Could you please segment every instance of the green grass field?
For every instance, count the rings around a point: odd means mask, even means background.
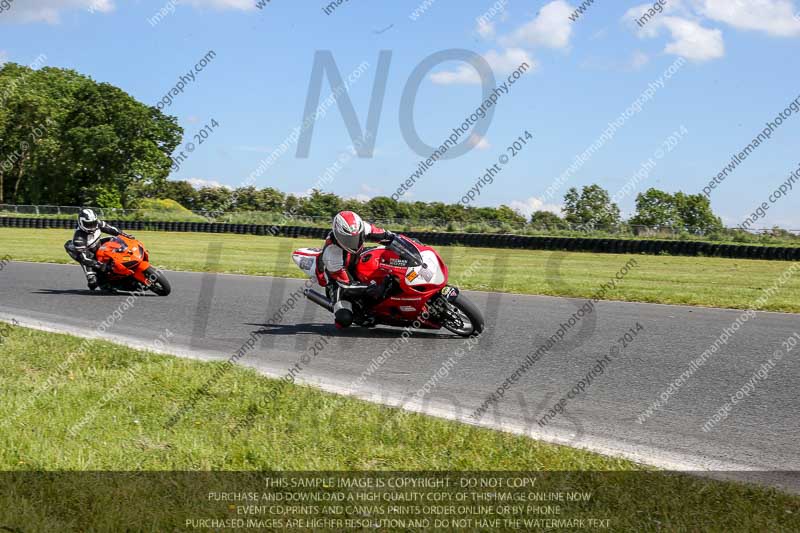
[[[296,385],[287,385],[280,396],[258,413],[252,428],[233,437],[229,431],[245,417],[248,409],[271,388],[272,381],[242,367],[233,366],[174,427],[165,430],[165,423],[214,372],[216,363],[206,363],[143,352],[100,341],[92,342],[60,370],[58,365],[79,348],[82,339],[15,327],[0,347],[4,365],[0,365],[0,405],[4,414],[0,421],[0,469],[8,471],[49,470],[86,471],[238,470],[243,471],[300,470],[396,470],[643,471],[644,466],[567,447],[551,445],[512,435],[397,410]],[[585,509],[593,516],[613,516],[618,530],[792,531],[800,527],[800,498],[767,489],[655,472],[651,475],[602,481],[598,501]],[[53,490],[46,502],[32,486],[11,482],[6,472],[6,485],[0,487],[0,525],[26,531],[90,530],[89,517],[102,524],[125,519],[136,522],[146,512],[160,530],[173,530],[187,509],[201,514],[204,498],[176,497],[176,491],[199,491],[163,481],[135,491],[132,485],[149,481],[132,479],[131,487],[109,491],[103,483],[81,487],[82,494],[71,493],[68,479],[63,490]],[[152,502],[165,502],[162,510]]]
[[[790,266],[790,262],[717,258],[603,254],[454,247],[438,247],[450,268],[451,281],[466,289],[573,297],[590,297],[630,259],[635,258],[639,263],[614,290],[607,293],[605,299],[732,308],[746,308]],[[319,246],[320,242],[314,240],[220,234],[153,232],[137,232],[135,236],[143,241],[151,253],[151,260],[159,266],[176,270],[209,271],[290,277],[303,276],[290,259],[291,250],[303,246]],[[72,236],[70,231],[0,228],[0,250],[17,260],[68,263],[72,262],[63,249],[63,243]],[[800,277],[793,277],[762,309],[771,311],[800,312]],[[218,258],[210,250],[219,250]]]

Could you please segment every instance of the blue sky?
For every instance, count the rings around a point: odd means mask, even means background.
[[[800,93],[800,74],[797,69],[800,46],[800,4],[787,0],[668,0],[665,9],[640,29],[633,21],[649,4],[597,1],[574,21],[569,19],[579,2],[498,0],[471,2],[448,0],[389,2],[346,1],[328,16],[321,10],[328,2],[275,0],[258,10],[253,0],[122,1],[118,0],[14,0],[9,10],[0,14],[0,59],[26,64],[45,53],[47,65],[70,68],[122,88],[143,102],[154,105],[211,49],[217,55],[164,111],[177,116],[186,133],[185,142],[213,118],[220,125],[172,177],[237,186],[302,122],[315,51],[330,49],[344,77],[366,62],[368,67],[347,92],[364,127],[381,49],[393,51],[373,158],[350,158],[326,189],[344,196],[390,195],[416,168],[420,158],[405,142],[399,126],[400,98],[409,75],[422,60],[439,50],[464,48],[485,56],[500,82],[523,60],[533,66],[498,103],[485,138],[471,138],[476,148],[459,158],[439,162],[413,187],[409,199],[457,202],[518,136],[529,130],[535,140],[509,161],[493,184],[483,187],[476,205],[507,204],[527,213],[536,208],[557,210],[566,187],[598,183],[613,193],[621,189],[674,131],[688,132],[619,203],[624,213],[632,212],[636,192],[652,186],[669,191],[698,192]],[[729,226],[741,222],[800,166],[800,116],[797,112],[712,192],[712,206]],[[481,102],[481,83],[462,63],[448,62],[437,66],[420,85],[414,115],[419,135],[430,145],[439,145]],[[335,105],[316,123],[309,158],[296,158],[294,146],[257,179],[256,184],[302,194],[352,144],[341,115]],[[546,199],[546,190],[627,108],[680,57],[687,61],[551,197]],[[800,192],[794,191],[772,206],[761,225],[800,228]],[[163,8],[172,11],[154,26],[147,22]],[[495,10],[487,24],[476,19]],[[322,98],[331,94],[326,78]]]

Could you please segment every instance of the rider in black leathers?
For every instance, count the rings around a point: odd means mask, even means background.
[[[123,232],[99,219],[92,209],[83,208],[78,215],[78,224],[72,239],[65,243],[65,249],[69,256],[80,263],[85,273],[89,289],[94,291],[98,286],[97,272],[107,272],[111,265],[98,262],[95,257],[95,253],[101,244],[107,240],[100,237],[104,233],[113,236],[121,235],[132,239],[132,235]]]

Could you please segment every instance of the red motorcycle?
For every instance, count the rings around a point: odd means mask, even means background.
[[[484,330],[484,320],[480,310],[458,288],[448,285],[448,268],[434,249],[406,236],[398,235],[387,245],[363,249],[358,259],[355,273],[358,280],[367,286],[372,282],[385,286],[384,298],[378,302],[367,295],[366,286],[361,289],[362,294],[353,300],[354,322],[360,325],[369,326],[380,324],[392,326],[431,329],[444,328],[454,333],[466,337],[479,334]],[[318,248],[302,248],[293,252],[292,258],[299,268],[312,279],[316,280],[316,268],[322,250]],[[333,304],[328,297],[308,288],[305,292],[305,297],[333,313]]]

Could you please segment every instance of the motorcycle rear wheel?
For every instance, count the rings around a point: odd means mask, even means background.
[[[162,272],[151,267],[150,267],[143,272],[150,281],[150,285],[148,287],[151,291],[160,296],[166,296],[170,294],[171,290],[171,286],[170,284]]]
[[[465,295],[459,294],[454,301],[449,302],[452,307],[457,311],[457,315],[449,314],[442,321],[442,326],[457,335],[465,337],[482,334],[485,326],[485,321],[480,311],[475,304],[468,299]]]

